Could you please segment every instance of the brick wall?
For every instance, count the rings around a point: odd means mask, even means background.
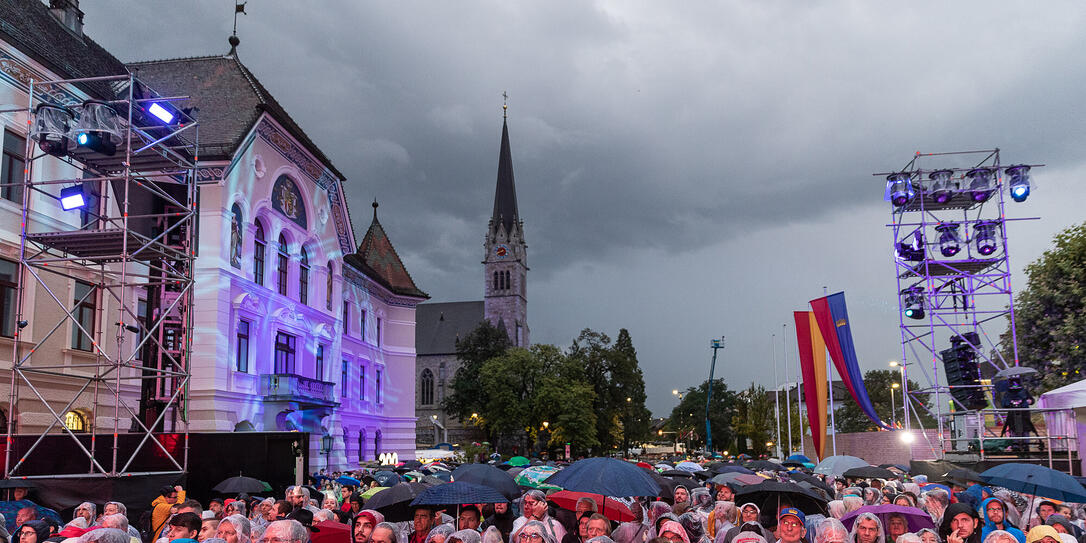
[[[928,429],[925,433],[915,430],[911,433],[916,436],[911,445],[903,443],[900,438],[903,432],[880,432],[846,433],[837,434],[836,441],[837,454],[855,456],[865,460],[870,464],[875,465],[890,463],[908,465],[910,460],[929,460],[936,459],[936,455],[932,448],[938,451],[937,431]],[[810,437],[805,435],[804,444],[808,456],[814,459],[814,447]],[[827,443],[825,449],[826,457],[833,454],[832,436],[827,436]]]

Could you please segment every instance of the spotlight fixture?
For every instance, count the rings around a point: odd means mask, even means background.
[[[176,115],[161,105],[157,102],[153,102],[148,109],[149,112],[164,123],[171,124],[176,117]]]
[[[992,195],[992,170],[988,168],[976,168],[966,173],[966,176],[969,180],[969,192],[970,196],[974,202],[984,202]]]
[[[946,204],[953,196],[952,178],[953,172],[950,170],[937,170],[928,175],[931,182],[931,188],[933,200],[939,204]]]
[[[941,254],[945,257],[952,257],[959,253],[961,249],[959,233],[958,234],[959,224],[951,222],[952,223],[940,223],[934,228],[939,234],[938,242]]]
[[[887,176],[887,188],[890,200],[894,206],[900,207],[906,204],[914,197],[915,193],[911,180],[911,174],[905,173],[896,173]]]
[[[62,209],[66,211],[78,208],[82,208],[87,204],[83,193],[83,189],[81,185],[74,185],[61,189],[60,194],[60,201]]]
[[[54,104],[42,103],[35,108],[33,125],[30,134],[31,139],[37,142],[39,148],[44,152],[54,156],[62,157],[67,154],[72,143],[67,137],[73,121],[73,112],[68,108]]]
[[[906,241],[897,243],[897,251],[899,258],[909,261],[916,262],[924,261],[926,254],[923,235],[919,230],[913,233],[913,241],[910,243]]]
[[[19,329],[23,329],[29,325],[29,322],[26,320],[18,320],[16,324]]]
[[[105,102],[97,100],[86,100],[83,105],[77,124],[73,131],[75,140],[78,145],[105,155],[111,156],[115,154],[117,145],[121,142],[120,119],[118,113],[112,106]]]
[[[998,223],[995,221],[979,221],[974,226],[974,238],[976,249],[980,255],[989,256],[996,252],[997,246],[997,229]]]
[[[1009,184],[1010,195],[1015,202],[1024,202],[1029,196],[1031,187],[1030,178],[1030,166],[1024,165],[1017,165],[1006,168],[1006,173],[1010,179]]]
[[[924,301],[924,290],[922,286],[914,286],[904,289],[899,293],[904,316],[911,319],[918,320],[925,318]]]

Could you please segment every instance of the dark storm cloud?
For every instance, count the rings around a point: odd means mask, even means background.
[[[418,284],[438,300],[478,299],[483,229],[491,210],[501,122],[501,91],[510,92],[510,128],[519,199],[530,248],[533,340],[567,344],[580,327],[632,329],[649,377],[663,386],[650,392],[650,407],[659,412],[669,407],[669,389],[701,380],[706,337],[736,333],[729,355],[746,360],[766,358],[768,337],[824,285],[850,289],[857,318],[879,324],[861,357],[880,362],[895,355],[896,304],[881,206],[881,182],[869,173],[901,167],[915,152],[1001,147],[1013,161],[1046,162],[1072,172],[1081,163],[1083,143],[1083,5],[1075,3],[881,5],[858,2],[637,3],[631,2],[253,2],[239,20],[240,56],[349,179],[346,188],[357,232],[368,226],[372,198],[380,200],[380,218]],[[232,17],[230,2],[139,2],[85,1],[87,32],[125,61],[224,53]],[[793,243],[818,244],[831,236],[839,241],[823,252],[781,250]],[[767,377],[749,366],[729,371],[737,383]],[[752,308],[742,319],[721,314],[721,306]],[[688,371],[668,366],[676,359],[699,361]],[[834,267],[827,254],[864,264]],[[691,303],[689,292],[655,293],[685,289],[711,294]],[[863,260],[849,255],[846,247],[871,252]],[[1076,219],[1064,214],[1048,232]]]

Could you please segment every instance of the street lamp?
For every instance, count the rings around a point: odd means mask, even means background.
[[[899,383],[892,383],[890,389],[891,398],[892,420],[892,427],[896,427],[896,406],[894,402],[894,391],[900,387]]]
[[[908,395],[906,371],[906,366],[910,364],[896,361],[890,361],[889,366],[893,368],[896,367],[900,369],[900,383],[903,406],[903,427],[905,431],[910,431],[910,425],[908,403]]]
[[[333,447],[334,439],[330,434],[326,434],[321,439],[322,447],[321,445],[322,451],[326,457],[326,467],[329,471],[331,470],[330,461],[330,453]]]

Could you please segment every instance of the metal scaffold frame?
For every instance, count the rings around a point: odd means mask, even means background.
[[[35,127],[41,104],[77,109],[78,105],[52,102],[77,86],[109,89],[115,99],[99,101],[116,114],[115,153],[72,143],[59,159],[39,148],[28,133],[22,192],[23,199],[15,314],[17,327],[13,349],[5,456],[5,478],[102,477],[182,473],[187,470],[188,430],[186,406],[193,323],[192,307],[197,224],[198,125],[183,96],[159,96],[132,74],[28,83],[28,128]],[[36,473],[33,456],[50,454],[48,439],[57,439],[65,434],[85,458],[86,470],[79,473]],[[58,203],[57,189],[78,185],[90,196],[78,221],[43,221],[35,205]],[[48,412],[50,418],[40,432],[18,434],[15,414],[21,399]],[[88,362],[47,357],[48,345],[65,344],[69,324],[72,328],[72,341],[89,341]],[[66,427],[64,415],[78,405],[89,405],[90,434],[79,434]],[[41,167],[44,160],[61,160],[83,174],[77,178],[47,179],[56,168]],[[79,300],[66,289],[74,279],[92,285]],[[93,301],[93,327],[75,316]],[[55,323],[40,308],[42,303],[59,306]],[[150,454],[161,468],[137,470]],[[34,322],[34,338],[20,338],[28,322]],[[166,447],[164,430],[182,437]],[[174,114],[174,121],[159,120],[164,107]],[[111,419],[110,428],[99,428],[99,419]],[[140,293],[146,295],[146,309],[140,309]],[[131,402],[137,387],[139,402]],[[33,290],[37,306],[31,306]]]
[[[887,180],[886,198],[891,201],[891,229],[893,236],[893,259],[897,286],[902,353],[902,386],[906,388],[905,429],[910,429],[909,411],[919,425],[918,408],[928,411],[938,422],[939,449],[946,453],[944,435],[948,406],[956,414],[976,411],[951,395],[952,389],[969,388],[983,392],[987,385],[950,386],[940,375],[941,352],[951,346],[951,340],[975,353],[978,366],[989,365],[997,371],[1019,365],[1007,227],[1008,222],[1035,218],[1006,218],[1008,170],[1025,165],[1006,166],[1001,161],[999,149],[943,153],[918,153],[899,171],[873,174]],[[918,367],[929,385],[916,390],[907,390],[907,371]],[[1008,324],[1010,344],[1002,344],[998,334]],[[957,252],[944,251],[945,245],[953,245],[950,234],[957,238]],[[974,197],[978,187],[988,191],[986,197]],[[984,175],[988,175],[986,188],[976,182]],[[988,242],[982,238],[993,232],[998,239]],[[980,241],[985,241],[991,252],[980,251]]]

